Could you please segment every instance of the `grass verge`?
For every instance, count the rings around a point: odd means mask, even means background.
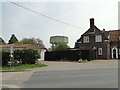
[[[43,67],[47,66],[47,65],[39,63],[40,64],[23,64],[15,66],[12,66],[11,68],[8,66],[4,66],[0,67],[0,70],[22,70],[35,68]]]

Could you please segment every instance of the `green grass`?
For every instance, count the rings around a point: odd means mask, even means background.
[[[0,67],[0,70],[23,70],[27,69],[38,68],[47,66],[47,65],[39,63],[40,64],[23,64],[15,66],[12,66],[11,68],[8,66],[4,66]]]

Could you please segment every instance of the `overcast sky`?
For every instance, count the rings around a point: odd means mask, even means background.
[[[120,0],[81,0],[78,2],[77,0],[71,1],[63,1],[59,0],[59,2],[54,1],[48,2],[48,0],[44,0],[43,2],[42,0],[38,2],[32,2],[34,1],[28,2],[15,2],[23,6],[33,10],[37,12],[48,16],[58,20],[62,21],[66,23],[80,27],[81,28],[74,27],[55,21],[52,20],[37,14],[24,9],[8,2],[2,2],[2,4],[0,3],[0,12],[1,12],[0,15],[2,19],[2,20],[0,23],[1,24],[2,22],[2,28],[0,28],[2,30],[2,34],[0,34],[5,41],[8,42],[9,38],[10,38],[11,34],[15,34],[19,41],[20,40],[23,38],[27,38],[31,37],[40,38],[44,43],[47,48],[48,48],[51,46],[49,42],[50,35],[51,36],[58,35],[67,36],[69,39],[69,44],[71,48],[75,46],[74,45],[77,39],[80,38],[81,34],[82,34],[90,27],[89,23],[89,19],[92,18],[96,19],[95,20],[95,24],[98,28],[102,30],[103,28],[107,30],[117,30],[118,28],[118,1]]]

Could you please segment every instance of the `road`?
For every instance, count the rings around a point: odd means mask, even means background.
[[[26,88],[118,88],[118,72],[117,61],[110,61],[112,62],[104,61],[92,61],[94,62],[79,64],[75,62],[44,62],[50,65],[47,66],[49,67],[45,67],[40,69],[33,69],[29,71],[25,72],[20,72],[12,73],[8,75],[9,74],[5,73],[3,74],[6,75],[6,79],[4,75],[3,80],[3,86],[6,87],[10,87],[17,88],[15,87]]]
[[[90,69],[86,70],[62,70],[56,71],[58,70],[54,71],[43,71],[35,72],[28,81],[24,82],[22,87],[29,88],[68,88],[66,87],[73,88],[102,88],[100,87],[105,88],[115,88],[119,87],[116,85],[118,84],[117,79],[118,81],[117,76],[117,70],[115,69],[93,69],[89,70]]]

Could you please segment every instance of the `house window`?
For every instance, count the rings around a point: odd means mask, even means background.
[[[98,55],[102,55],[102,48],[98,48]]]
[[[83,39],[84,44],[85,43],[89,43],[89,36],[84,36]]]
[[[95,41],[98,42],[102,42],[102,36],[100,35],[96,35],[95,37]]]

